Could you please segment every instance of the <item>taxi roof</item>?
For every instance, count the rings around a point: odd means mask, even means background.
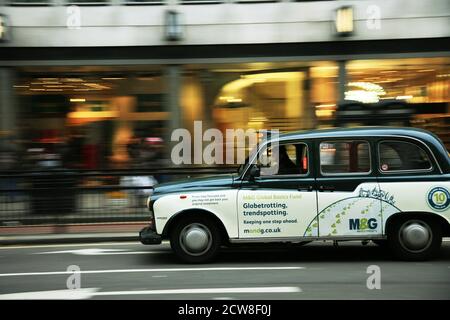
[[[327,138],[342,137],[361,137],[392,136],[405,136],[427,141],[436,139],[440,139],[429,131],[417,128],[395,127],[388,127],[374,126],[372,127],[364,127],[342,128],[333,128],[309,130],[299,131],[279,134],[279,140],[304,139]]]

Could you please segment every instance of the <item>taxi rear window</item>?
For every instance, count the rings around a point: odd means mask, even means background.
[[[367,141],[325,141],[320,143],[320,166],[322,174],[326,175],[333,174],[338,174],[367,173],[371,171],[370,154],[370,147]]]
[[[429,170],[432,168],[432,164],[426,152],[422,148],[415,144],[403,141],[381,141],[379,144],[379,157],[380,169],[382,172],[403,171],[416,171]]]

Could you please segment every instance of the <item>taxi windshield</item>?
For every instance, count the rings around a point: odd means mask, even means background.
[[[238,175],[242,175],[244,171],[248,164],[249,160],[249,159],[253,159],[258,150],[260,146],[260,142],[253,147],[249,153],[249,156],[246,157],[244,163],[239,165],[238,171]]]
[[[240,164],[239,168],[238,169],[238,175],[242,175],[245,170],[248,166],[249,159],[254,159],[257,153],[261,146],[262,145],[266,142],[270,140],[273,140],[273,138],[278,136],[279,134],[278,130],[259,130],[258,133],[257,143],[250,150],[248,154],[249,154],[245,159],[244,163]]]

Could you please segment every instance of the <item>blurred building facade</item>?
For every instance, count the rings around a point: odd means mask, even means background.
[[[347,100],[371,103],[387,100],[405,101],[415,108],[410,124],[437,132],[450,150],[450,4],[447,0],[303,1],[225,0],[0,0],[0,129],[2,137],[20,142],[27,155],[45,146],[62,149],[51,154],[63,154],[70,166],[90,169],[128,166],[133,161],[140,164],[163,158],[173,129],[182,128],[193,130],[193,121],[201,120],[205,129],[212,127],[222,130],[229,128],[279,129],[285,131],[332,126],[339,105]]]

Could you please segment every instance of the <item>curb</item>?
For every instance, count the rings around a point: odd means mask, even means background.
[[[139,242],[139,234],[135,232],[129,233],[92,233],[70,234],[61,234],[39,235],[27,235],[5,236],[0,237],[0,245],[13,245],[36,244],[61,244],[78,243],[101,242],[115,242],[134,241]]]

